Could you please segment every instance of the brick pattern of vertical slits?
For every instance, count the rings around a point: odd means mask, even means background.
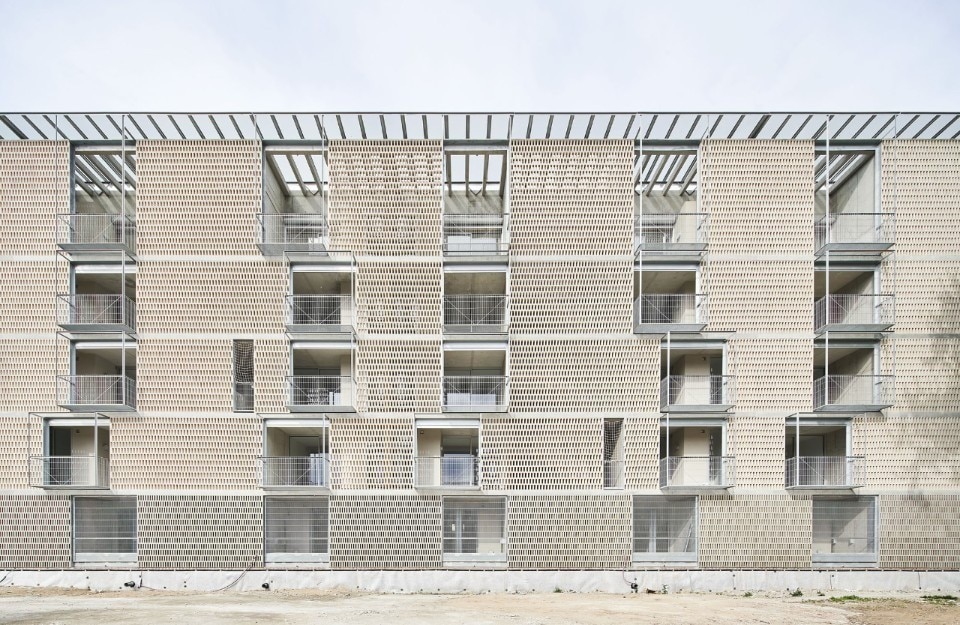
[[[806,496],[751,494],[734,496],[726,495],[707,495],[699,497],[699,563],[702,568],[715,569],[779,569],[810,568],[812,555],[812,501]]]
[[[111,487],[115,490],[145,489],[149,490],[172,489],[193,490],[202,489],[247,490],[261,487],[261,477],[258,459],[262,454],[262,420],[254,416],[207,417],[191,415],[164,417],[114,416],[111,420],[110,442],[111,452]]]
[[[483,425],[481,486],[486,490],[568,490],[601,489],[603,484],[602,417],[539,417],[521,418],[499,417],[484,418]]]
[[[636,490],[655,490],[659,488],[659,473],[660,413],[646,413],[624,419],[624,439],[625,485],[627,489]]]
[[[410,255],[439,255],[441,250],[442,198],[442,147],[439,141],[368,141],[331,141],[329,145],[330,183],[329,219],[331,248],[349,250],[361,255],[397,256]]]
[[[232,353],[232,343],[230,339],[151,339],[143,338],[138,341],[137,365],[137,408],[142,415],[157,412],[208,412],[233,410]]]
[[[785,418],[790,415],[762,414],[737,411],[729,415],[727,431],[727,452],[736,458],[736,486],[746,488],[784,488]]]
[[[419,262],[393,262],[359,261],[356,274],[357,330],[362,333],[385,334],[440,334],[442,330],[442,299],[443,269],[438,257],[437,261]]]
[[[710,330],[740,330],[758,332],[812,332],[813,275],[814,155],[811,142],[710,140],[703,143],[699,167],[701,203],[710,220],[708,252],[704,262],[703,284],[709,296]]]
[[[249,255],[260,254],[256,244],[256,216],[261,210],[261,144],[256,141],[220,141],[142,140],[137,142],[137,252],[141,256],[181,254],[230,255]]]
[[[0,317],[3,321],[2,331],[10,333],[54,333],[57,329],[56,308],[56,293],[67,293],[67,282],[68,268],[62,264],[58,269],[56,261],[22,261],[12,260],[4,261],[0,273]]]
[[[137,497],[138,563],[141,569],[241,569],[261,567],[263,563],[263,512],[262,497],[237,495],[150,495]]]
[[[71,498],[63,495],[0,495],[0,546],[0,569],[65,569],[71,566]]]
[[[288,268],[284,263],[268,261],[195,262],[181,261],[142,261],[137,268],[137,318],[138,332],[146,334],[157,332],[264,332],[281,333],[284,328],[284,299],[288,284]]]
[[[658,341],[630,339],[581,340],[573,339],[540,340],[524,339],[511,339],[509,402],[512,412],[585,412],[608,411],[649,412],[659,410],[659,386],[660,346]]]
[[[442,506],[440,496],[394,495],[332,495],[329,502],[330,528],[329,536],[330,554],[330,568],[338,570],[438,569],[442,565]]]
[[[734,337],[729,342],[728,361],[730,373],[736,376],[736,410],[746,412],[755,411],[762,412],[779,411],[789,414],[802,411],[809,412],[812,408],[812,377],[813,345],[812,338],[782,339],[767,340],[759,339],[738,339]]]
[[[256,339],[254,346],[254,375],[255,403],[256,413],[269,413],[288,412],[288,395],[286,383],[286,377],[290,370],[290,345],[288,340],[280,339]]]
[[[632,516],[631,498],[626,495],[515,495],[510,498],[508,517],[508,534],[509,568],[521,570],[556,570],[625,569],[629,566],[631,554]]]
[[[440,411],[442,364],[442,346],[440,340],[401,340],[360,338],[356,351],[357,399],[357,412],[385,413],[412,412],[436,413]]]
[[[917,569],[956,570],[960,559],[960,494],[892,494],[878,496],[878,564],[882,569]]]
[[[960,410],[960,339],[953,337],[916,338],[912,337],[894,337],[885,341],[882,346],[882,373],[895,374],[896,395],[894,408],[899,412],[906,413],[928,411],[940,411],[955,412]]]
[[[854,418],[852,437],[853,455],[863,455],[866,480],[868,487],[896,490],[933,489],[956,490],[960,474],[960,431],[955,417],[947,416],[885,417],[875,413],[871,413]]]
[[[951,252],[955,260],[931,260],[913,259],[897,250],[895,262],[895,274],[885,273],[887,293],[895,287],[896,333],[960,334],[960,259],[960,252]],[[936,249],[931,247],[926,253],[937,254]],[[960,232],[960,228],[953,231],[957,239],[956,232]]]
[[[26,255],[53,254],[55,249],[55,228],[56,214],[69,212],[70,195],[69,186],[69,144],[62,141],[0,141],[0,248],[5,255],[22,254]]]
[[[68,353],[66,341],[58,342],[52,333],[49,338],[37,339],[20,339],[0,338],[0,412],[33,411],[59,411],[57,404],[56,377],[58,373],[64,375],[68,373]]]
[[[548,255],[632,255],[634,207],[633,167],[634,145],[632,141],[616,140],[516,140],[511,142],[510,173],[510,256]]]
[[[333,454],[331,470],[331,482],[334,489],[405,489],[413,487],[413,418],[400,416],[386,417],[337,416],[331,419],[330,444]]]
[[[609,261],[542,261],[520,260],[512,261],[510,275],[511,289],[510,334],[611,333],[633,333],[633,261],[626,259]]]
[[[40,418],[23,415],[15,416],[0,416],[0,431],[3,435],[0,439],[0,489],[21,489],[29,487],[28,460],[28,455],[41,455],[43,447],[43,432]]]
[[[960,238],[956,234],[960,229],[960,142],[953,140],[892,140],[881,143],[881,189],[883,212],[895,213],[896,245],[898,262],[916,254],[960,254]],[[923,295],[923,285],[915,285],[916,295]],[[933,261],[927,268],[935,273],[938,262]]]

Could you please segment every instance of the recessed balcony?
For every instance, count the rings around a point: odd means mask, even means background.
[[[489,295],[471,294],[463,295],[444,295],[444,332],[448,334],[504,334],[507,330],[506,316],[508,299],[506,295],[496,294]]]
[[[325,216],[321,214],[302,213],[304,214],[261,214],[257,216],[258,226],[258,245],[265,255],[281,255],[286,252],[325,252],[329,250],[329,233]]]
[[[50,488],[82,488],[105,489],[109,488],[109,471],[110,463],[109,458],[90,455],[78,456],[30,456],[30,484],[35,487]]]
[[[135,253],[136,247],[136,220],[132,215],[114,214],[90,214],[72,213],[57,215],[57,244],[62,250],[75,252],[92,251],[109,251],[114,250]]]
[[[289,390],[288,406],[291,412],[299,411],[336,410],[352,410],[354,406],[354,384],[352,376],[320,375],[294,375],[287,378]]]
[[[884,332],[894,325],[894,295],[846,294],[832,294],[820,298],[815,302],[814,315],[814,327],[817,332]]]
[[[449,375],[443,377],[443,395],[442,399],[443,409],[450,412],[473,412],[504,411],[507,407],[507,399],[508,377],[500,375]]]
[[[322,294],[297,294],[286,296],[286,320],[288,332],[293,333],[343,333],[352,332],[354,325],[353,295]]]
[[[813,405],[815,410],[823,412],[875,412],[888,408],[893,404],[894,392],[894,375],[825,375],[814,379]]]
[[[88,410],[123,411],[136,409],[136,379],[125,375],[74,375],[72,376],[58,376],[58,405],[70,410]]]
[[[415,460],[415,486],[419,488],[479,488],[480,459],[476,455],[463,453],[465,454],[447,454],[443,456],[433,457],[418,456]]]
[[[707,324],[707,296],[703,294],[649,294],[639,296],[634,302],[634,313],[635,333],[692,332],[700,332]]]
[[[330,488],[331,460],[327,422],[319,420],[315,423],[305,420],[265,420],[265,456],[261,458],[262,464],[262,484],[264,488],[298,488],[315,489]]]
[[[785,471],[785,486],[789,489],[850,489],[865,485],[865,459],[861,456],[831,456],[800,456],[786,458]]]
[[[730,410],[735,405],[735,393],[734,376],[726,375],[668,375],[661,380],[661,410],[668,412],[722,412]]]
[[[736,480],[736,465],[734,456],[669,456],[660,459],[660,489],[725,489],[735,486]]]
[[[79,294],[77,295],[57,295],[57,316],[59,326],[65,330],[73,332],[112,333],[113,332],[136,332],[136,304],[134,300],[124,295],[116,294]]]
[[[444,214],[443,219],[443,254],[450,259],[467,259],[479,257],[505,257],[509,249],[505,236],[506,217],[502,214]]]
[[[701,252],[706,249],[708,227],[708,214],[692,211],[674,213],[643,214],[635,217],[635,246],[637,254],[645,252]]]
[[[890,249],[895,243],[894,218],[893,213],[867,212],[840,212],[818,217],[814,227],[815,251],[819,256],[828,252],[846,254],[873,254]]]

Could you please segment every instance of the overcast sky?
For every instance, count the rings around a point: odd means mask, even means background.
[[[497,111],[562,110],[680,111],[685,110],[960,111],[960,1],[807,0],[801,1],[549,1],[501,0],[389,1],[343,0],[336,2],[277,0],[106,1],[0,0],[0,111],[342,111],[365,110]]]

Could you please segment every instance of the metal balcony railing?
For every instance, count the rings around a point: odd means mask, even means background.
[[[603,488],[624,488],[625,478],[624,480],[625,466],[625,461],[621,460],[603,460]]]
[[[878,409],[892,405],[894,393],[894,376],[888,375],[829,375],[814,379],[814,409],[835,406],[853,408],[859,407],[865,410]]]
[[[120,407],[136,408],[136,380],[124,375],[75,375],[73,376],[58,376],[58,398],[61,405]]]
[[[476,456],[469,454],[447,454],[439,457],[425,457],[421,456],[414,459],[414,470],[415,486],[420,487],[459,487],[463,488],[476,487],[480,484],[480,459]]]
[[[287,377],[289,389],[289,407],[339,407],[343,408],[353,406],[353,381],[351,376],[318,376],[296,375]]]
[[[102,247],[122,247],[132,252],[136,245],[136,222],[134,217],[114,214],[58,214],[57,219],[57,242],[63,247],[75,246]]]
[[[234,387],[233,400],[234,410],[238,412],[250,412],[254,411],[255,395],[254,386],[254,382],[234,382]]]
[[[257,217],[259,225],[258,231],[259,237],[259,243],[265,252],[274,253],[281,253],[285,251],[298,251],[315,252],[327,251],[329,244],[328,229],[325,217],[319,214],[261,214]]]
[[[807,487],[827,487],[850,488],[865,485],[864,457],[840,456],[820,456],[816,457],[804,456],[786,459],[785,476],[785,484],[786,488]]]
[[[508,219],[502,214],[444,214],[443,219],[443,250],[445,254],[456,255],[474,255],[507,254],[508,246],[504,240],[505,225]]]
[[[304,457],[262,457],[263,471],[263,487],[329,487],[330,481],[330,461],[329,454],[318,454]]]
[[[837,244],[855,248],[859,247],[865,250],[876,249],[883,249],[893,244],[895,240],[894,223],[893,213],[851,213],[832,213],[819,218],[814,224],[815,249],[819,251],[824,246]]]
[[[30,456],[30,485],[38,487],[109,488],[109,459],[90,455],[84,456]]]
[[[449,295],[444,297],[444,330],[449,333],[501,333],[506,331],[506,319],[507,297],[503,295]]]
[[[478,375],[474,376],[443,376],[443,409],[455,409],[502,410],[506,408],[508,378],[503,376]]]
[[[286,295],[286,317],[288,325],[297,326],[320,326],[333,328],[353,325],[352,304],[352,295],[323,294]]]
[[[693,407],[691,406],[712,407],[732,406],[735,402],[735,393],[734,376],[726,375],[672,375],[661,379],[661,407],[678,406]]]
[[[123,326],[132,330],[136,330],[136,303],[128,297],[117,294],[79,294],[77,295],[57,295],[57,316],[59,325],[68,329],[74,327],[87,327],[94,328],[108,326]]]
[[[736,478],[735,456],[671,456],[660,459],[660,488],[683,487],[712,487],[723,488],[735,486]]]
[[[704,325],[708,322],[707,307],[707,296],[703,294],[651,294],[638,296],[634,306],[634,316],[635,326],[646,325]]]
[[[635,217],[635,243],[638,251],[643,250],[661,250],[694,251],[703,249],[707,243],[708,225],[708,217],[707,213],[685,212],[674,214],[645,214]]]
[[[816,301],[814,311],[815,329],[819,331],[827,326],[848,326],[852,328],[889,328],[894,322],[894,295],[853,294],[833,294],[821,298]]]

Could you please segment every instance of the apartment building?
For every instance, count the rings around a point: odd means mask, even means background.
[[[511,572],[685,571],[691,580],[714,571],[957,571],[960,558],[960,115],[951,113],[629,113],[365,114],[0,114],[0,569],[47,571],[297,570],[307,575],[376,571]]]

